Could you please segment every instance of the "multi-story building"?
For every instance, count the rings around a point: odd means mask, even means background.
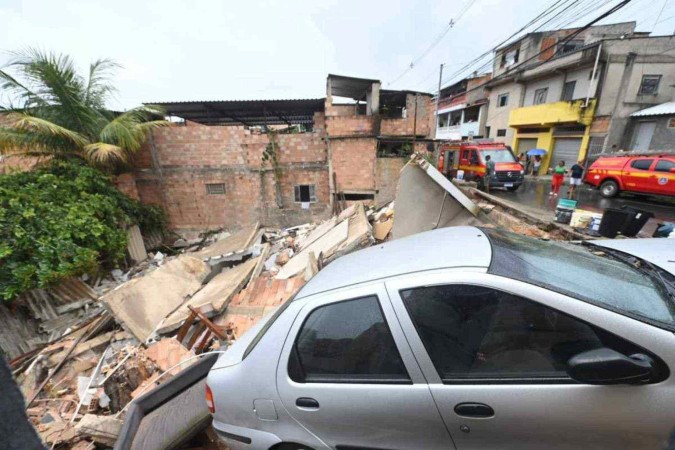
[[[495,61],[495,75],[489,84],[490,94],[487,123],[493,137],[512,145],[517,154],[537,147],[547,150],[541,170],[545,171],[552,161],[564,160],[568,165],[603,151],[631,147],[631,114],[646,107],[673,100],[673,80],[675,76],[675,52],[672,37],[651,37],[646,33],[634,32],[635,23],[591,27],[571,40],[562,40],[574,30],[561,30],[528,36],[498,51]],[[523,47],[536,49],[529,56],[521,57]],[[648,135],[651,125],[643,125],[642,135]]]
[[[513,141],[515,130],[509,126],[509,116],[512,110],[522,107],[525,103],[526,97],[526,92],[519,78],[523,70],[545,63],[553,58],[573,52],[606,37],[618,37],[631,35],[635,33],[636,22],[623,23],[590,27],[571,39],[567,39],[571,34],[577,32],[578,28],[537,32],[531,33],[496,50],[493,65],[493,76],[487,87],[489,91],[489,98],[487,120],[486,125],[491,133],[487,136],[506,143],[510,145]],[[529,93],[533,96],[534,92]]]
[[[119,188],[144,202],[162,205],[168,214],[170,227],[184,234],[225,227],[237,227],[258,221],[269,226],[286,226],[329,217],[335,199],[345,202],[360,200],[379,204],[393,200],[400,170],[413,149],[424,150],[432,143],[433,117],[432,95],[418,92],[383,90],[377,80],[328,75],[326,98],[312,99],[235,101],[197,101],[161,103],[167,114],[180,119],[173,126],[155,130],[144,149],[136,157],[131,172],[117,178]]]
[[[438,122],[435,137],[440,140],[455,140],[486,136],[486,126],[488,97],[487,90],[483,87],[491,78],[491,73],[481,75],[475,74],[471,77],[462,80],[442,89],[440,93],[437,115]]]

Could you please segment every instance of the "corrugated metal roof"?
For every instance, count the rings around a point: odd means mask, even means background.
[[[323,111],[325,98],[318,99],[249,100],[205,101],[157,102],[147,102],[146,105],[157,105],[163,107],[167,114],[207,125],[242,125],[251,126],[274,125],[309,124],[313,123],[313,113]]]
[[[671,102],[668,102],[655,106],[638,111],[631,114],[631,117],[642,117],[646,116],[667,115],[675,114],[675,101]]]

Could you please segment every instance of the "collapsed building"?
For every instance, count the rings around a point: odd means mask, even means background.
[[[357,201],[380,205],[393,200],[399,172],[413,151],[433,150],[434,115],[432,94],[381,89],[380,80],[328,75],[326,97],[318,99],[180,102],[152,103],[162,107],[175,122],[174,126],[155,130],[144,149],[135,157],[132,171],[117,177],[117,185],[123,192],[145,203],[161,205],[168,214],[170,228],[181,234],[190,236],[208,229],[239,227],[258,221],[271,226],[285,226],[328,218],[333,213],[336,200],[347,204]]]

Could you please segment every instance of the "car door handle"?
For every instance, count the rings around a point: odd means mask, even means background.
[[[296,400],[296,406],[303,408],[319,409],[319,405],[318,401],[312,398],[305,397],[301,397]]]
[[[480,403],[461,403],[456,405],[454,409],[455,413],[460,416],[468,417],[485,418],[494,416],[494,412],[493,408],[488,405]]]

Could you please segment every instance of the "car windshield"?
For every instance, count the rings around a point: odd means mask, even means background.
[[[498,275],[541,286],[664,328],[675,330],[675,306],[669,294],[654,277],[626,262],[617,260],[593,248],[587,248],[572,244],[547,242],[497,230],[485,229],[485,233],[489,238],[492,246],[493,254],[489,272]]]
[[[515,158],[511,152],[505,149],[481,149],[479,151],[482,157],[483,161],[485,161],[485,157],[489,155],[492,161],[496,163],[511,163],[516,162]]]

